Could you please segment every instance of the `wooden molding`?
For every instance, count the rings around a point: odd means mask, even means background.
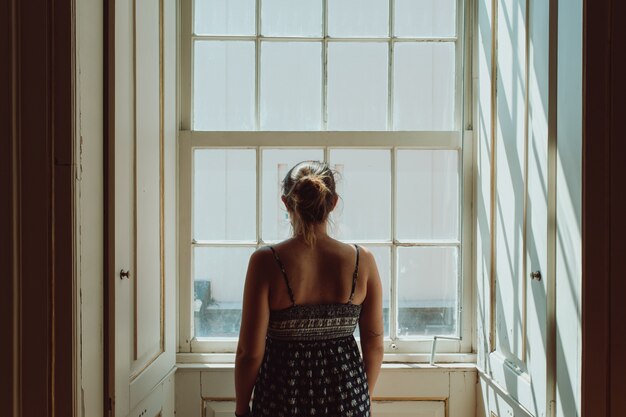
[[[626,366],[621,356],[626,348],[626,337],[623,326],[626,309],[624,301],[626,268],[625,218],[626,204],[624,193],[626,147],[623,138],[623,121],[626,117],[624,98],[626,87],[623,77],[626,68],[623,57],[623,41],[626,37],[626,29],[623,22],[626,17],[626,8],[623,2],[607,0],[585,0],[583,14],[583,191],[582,202],[583,218],[582,233],[583,237],[582,318],[582,415],[586,417],[607,416],[615,417],[626,415],[626,399],[622,392],[626,386],[623,377]]]
[[[27,8],[19,0],[4,1],[1,6],[0,79],[0,122],[2,133],[0,143],[0,199],[1,203],[0,232],[3,243],[0,259],[7,281],[0,297],[0,325],[6,335],[0,355],[0,375],[1,381],[0,414],[10,416],[72,416],[75,411],[75,313],[73,309],[75,296],[74,199],[75,95],[74,0],[32,0]]]
[[[115,143],[114,139],[115,129],[115,8],[116,4],[115,0],[104,0],[104,8],[103,13],[104,19],[103,30],[104,70],[103,103],[104,113],[103,117],[104,159],[104,244],[103,264],[104,272],[103,292],[104,296],[103,305],[104,310],[103,315],[104,356],[103,373],[104,377],[103,386],[104,391],[103,396],[103,415],[113,417],[115,413],[115,336],[114,328],[115,318],[115,279],[116,275],[115,266],[115,172],[114,167]]]

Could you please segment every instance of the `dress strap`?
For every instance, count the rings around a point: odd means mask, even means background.
[[[296,305],[294,297],[293,292],[289,284],[289,281],[284,267],[277,253],[273,247],[272,246],[268,246],[271,250],[284,278],[285,282],[288,292],[288,294],[292,303],[292,307]]]
[[[352,304],[353,299],[356,287],[356,282],[358,277],[359,259],[359,246],[355,244],[354,245],[356,249],[356,257],[355,268],[353,274],[351,293],[348,302],[350,304]]]

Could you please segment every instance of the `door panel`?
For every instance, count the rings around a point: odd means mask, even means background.
[[[119,2],[116,6],[114,19],[115,23],[115,89],[114,93],[115,121],[115,153],[113,157],[115,177],[114,192],[115,209],[114,276],[108,278],[116,281],[114,298],[110,301],[115,312],[115,317],[113,329],[115,342],[114,361],[115,388],[113,395],[114,412],[116,416],[126,416],[130,410],[129,383],[134,339],[132,337],[134,318],[134,309],[130,308],[134,290],[133,279],[122,279],[117,276],[119,271],[133,268],[134,255],[131,249],[134,245],[134,216],[130,216],[133,211],[133,171],[132,166],[134,157],[132,144],[134,139],[134,104],[133,67],[133,45],[131,41],[133,34],[133,1]]]
[[[176,153],[175,86],[175,24],[176,8],[174,0],[134,0],[117,3],[115,18],[115,256],[116,274],[123,270],[129,272],[128,277],[111,277],[116,280],[115,297],[115,387],[114,400],[116,416],[126,416],[150,398],[150,407],[161,410],[164,398],[153,393],[175,364],[176,267],[175,202]]]
[[[556,180],[549,166],[549,157],[550,153],[548,137],[549,133],[548,100],[550,89],[549,57],[550,37],[550,1],[530,1],[529,8],[528,83],[527,207],[526,212],[526,272],[524,277],[527,297],[526,306],[526,330],[527,346],[526,353],[527,371],[532,379],[530,398],[522,404],[536,416],[546,415],[548,408],[548,402],[551,397],[547,358],[553,355],[548,338],[548,309],[553,308],[554,302],[548,304],[548,282],[556,280],[549,265],[550,247],[555,236],[555,230],[549,223],[550,216],[548,207],[549,195],[548,182]],[[539,272],[542,280],[530,279],[531,272]]]
[[[477,202],[491,201],[490,210],[477,211],[477,259],[493,261],[477,263],[479,315],[479,329],[482,339],[479,366],[508,397],[533,416],[544,416],[547,411],[548,385],[547,358],[550,354],[547,339],[549,298],[545,292],[550,279],[548,262],[550,238],[548,203],[548,184],[551,174],[549,168],[548,123],[550,0],[481,0],[478,9],[478,33],[479,123],[477,165],[478,177]],[[532,271],[541,273],[541,280],[530,278]]]
[[[135,175],[134,194],[135,204],[136,235],[134,240],[135,266],[134,282],[135,286],[134,313],[134,352],[133,375],[137,374],[163,351],[163,281],[164,277],[162,248],[164,231],[162,199],[163,165],[161,160],[162,124],[160,109],[162,101],[160,85],[160,44],[159,39],[160,13],[159,0],[135,0],[135,16],[141,16],[135,21],[135,83],[136,105],[135,110],[136,130],[134,155]]]
[[[505,0],[498,3],[497,101],[495,178],[496,184],[495,238],[496,242],[496,348],[498,353],[519,367],[523,361],[524,327],[523,260],[525,187],[524,178],[525,130],[525,12],[526,0]]]

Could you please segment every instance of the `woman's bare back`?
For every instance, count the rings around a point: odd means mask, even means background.
[[[356,262],[357,251],[355,247],[338,241],[329,237],[318,240],[314,246],[309,246],[300,239],[290,239],[273,246],[284,268],[294,295],[295,303],[299,305],[345,303],[349,301]],[[284,277],[277,262],[273,259],[273,264],[265,261],[270,288],[269,306],[272,311],[286,308],[292,305],[288,292]],[[359,273],[352,302],[359,305],[366,296],[367,262],[359,261]],[[271,251],[267,249],[267,257],[273,257]]]

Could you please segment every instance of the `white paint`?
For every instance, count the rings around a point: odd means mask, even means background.
[[[154,387],[148,395],[133,408],[128,415],[128,417],[175,417],[175,373],[173,370],[167,376]]]
[[[202,415],[201,413],[203,405],[203,402],[201,394],[201,382],[200,384],[201,373],[196,370],[187,371],[183,369],[178,369],[176,373],[175,402],[175,412],[177,417],[198,417]]]
[[[103,37],[102,0],[76,0],[76,127],[77,150],[76,155],[76,250],[77,256],[76,275],[77,289],[76,293],[77,329],[77,417],[99,417],[103,415],[103,234],[103,51]]]
[[[559,1],[558,68],[558,98],[557,126],[558,132],[557,155],[557,245],[556,253],[557,293],[557,332],[556,336],[557,350],[557,417],[579,417],[581,413],[581,364],[582,336],[581,331],[582,229],[582,83],[582,40],[583,4],[582,0]]]

